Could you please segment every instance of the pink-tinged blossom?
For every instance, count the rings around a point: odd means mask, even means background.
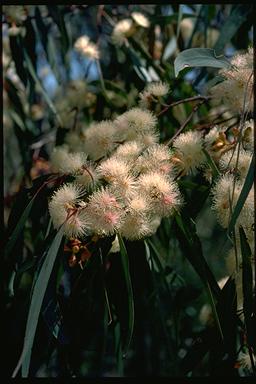
[[[176,209],[178,209],[182,203],[182,199],[179,191],[176,184],[169,178],[157,172],[153,172],[148,174],[142,175],[139,178],[139,187],[140,193],[145,195],[149,200],[152,207],[152,213],[163,217],[172,215]]]
[[[91,224],[91,228],[94,233],[104,236],[114,234],[120,226],[122,221],[123,216],[123,212],[122,208],[115,195],[108,189],[103,188],[93,193],[91,196],[90,195],[87,209],[90,216]]]

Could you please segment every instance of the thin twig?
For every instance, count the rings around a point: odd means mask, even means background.
[[[165,108],[157,114],[157,118],[158,117],[163,114],[170,108],[178,105],[184,103],[192,101],[203,100],[205,102],[212,98],[211,96],[203,96],[200,95],[191,97],[181,100],[177,101],[165,106]]]
[[[174,140],[182,131],[187,125],[190,121],[194,114],[199,108],[201,105],[205,103],[206,99],[205,98],[195,106],[193,108],[191,112],[187,118],[180,127],[173,137],[167,142],[166,143],[167,146],[169,146]]]

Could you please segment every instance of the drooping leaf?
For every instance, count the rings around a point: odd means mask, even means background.
[[[24,122],[25,119],[25,113],[23,107],[23,105],[20,99],[17,87],[15,86],[13,82],[10,78],[6,77],[5,79],[4,77],[5,87],[7,91],[8,95],[8,96],[11,102],[13,109]]]
[[[177,28],[176,39],[178,40],[180,32],[180,26],[183,16],[183,5],[181,4],[179,4],[178,18],[177,21]]]
[[[167,281],[166,278],[164,269],[160,261],[160,256],[157,248],[154,244],[150,238],[149,237],[146,241],[145,239],[145,246],[147,254],[150,255],[150,258],[148,257],[151,262],[151,257],[155,263],[160,274],[163,280],[163,283],[166,289],[166,291],[170,293],[170,289]],[[153,252],[152,254],[150,251],[149,246],[152,248]],[[155,266],[151,265],[151,269]]]
[[[123,240],[121,235],[118,232],[118,239],[120,247],[120,252],[123,269],[127,288],[128,298],[128,329],[126,338],[126,342],[124,344],[123,351],[124,357],[128,351],[129,346],[132,339],[134,324],[134,305],[133,292],[130,274],[129,267],[129,260],[126,248]]]
[[[60,32],[61,36],[61,42],[62,40],[61,49],[63,49],[63,50],[64,55],[68,50],[69,48],[69,36],[66,27],[65,21],[63,15],[63,13],[61,11],[60,6],[56,5],[48,5],[47,7],[50,14],[57,26]]]
[[[184,254],[188,259],[200,277],[205,286],[208,282],[215,296],[217,299],[220,293],[220,289],[218,284],[204,257],[203,258],[201,243],[196,233],[195,223],[183,213],[182,216],[178,214],[175,215],[176,227],[179,242]]]
[[[253,278],[252,265],[251,261],[252,253],[249,245],[247,240],[245,232],[242,226],[240,226],[239,229],[241,247],[242,261],[242,277],[243,299],[243,306],[245,321],[248,342],[252,347],[255,337],[255,327],[252,322],[253,310]]]
[[[178,76],[179,72],[186,68],[193,67],[205,67],[224,68],[228,68],[230,65],[230,63],[226,57],[222,55],[218,57],[214,49],[206,48],[190,48],[179,53],[174,62],[175,76],[176,77]]]
[[[43,300],[48,283],[54,264],[62,240],[63,234],[63,229],[61,228],[57,233],[49,249],[40,271],[37,279],[34,285],[26,326],[23,349],[20,358],[16,367],[13,373],[12,377],[16,377],[17,374],[20,368],[22,368],[22,377],[28,377],[29,373],[29,369],[33,344],[38,322],[39,317]]]
[[[27,72],[24,66],[24,59],[22,46],[20,36],[18,35],[16,36],[9,36],[11,54],[15,64],[16,71],[19,77],[25,86],[27,85]]]
[[[4,252],[5,256],[7,257],[13,249],[13,248],[17,241],[31,212],[34,203],[36,198],[45,186],[47,182],[42,182],[49,178],[49,175],[42,175],[44,176],[38,178],[34,180],[34,184],[32,189],[31,190],[31,191],[33,195],[23,212],[20,218],[12,232],[9,239],[6,244]]]
[[[32,206],[33,205],[35,196],[34,196],[29,203],[25,209],[12,234],[6,245],[5,250],[4,252],[6,257],[9,255],[17,241],[20,234],[23,229],[26,222],[29,216]]]
[[[45,23],[40,11],[40,9],[37,5],[35,8],[35,21],[40,39],[46,55],[49,61],[48,54],[48,43],[49,27],[45,25]]]

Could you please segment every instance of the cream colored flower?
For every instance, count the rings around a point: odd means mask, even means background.
[[[150,25],[148,18],[146,16],[139,12],[133,12],[132,11],[131,16],[136,23],[140,26],[146,28],[148,28]]]
[[[224,81],[214,86],[211,90],[211,94],[216,98],[222,100],[235,112],[241,113],[245,105],[245,110],[252,111],[254,106],[253,87],[254,82],[253,69],[253,49],[251,48],[243,55],[237,54],[231,61],[232,66],[221,70],[220,73],[225,79]]]
[[[172,182],[169,178],[161,174],[156,172],[152,172],[144,175],[141,175],[138,180],[140,193],[146,196],[150,203],[152,207],[152,213],[163,217],[172,215],[180,206],[182,202],[181,196],[177,187],[176,183]]]
[[[119,228],[122,222],[124,212],[116,196],[108,189],[101,188],[101,189],[95,192],[90,196],[87,209],[90,216],[90,223],[92,231],[97,234],[104,236],[110,235],[115,233]]]
[[[247,151],[246,151],[241,148],[240,147],[239,154],[238,153],[238,144],[237,147],[235,151],[231,150],[224,154],[219,161],[220,169],[224,171],[230,170],[228,171],[234,172],[236,168],[236,163],[237,165],[237,173],[241,179],[245,179],[247,175],[249,168],[251,162],[252,156],[251,152]],[[238,159],[238,165],[237,162],[237,157]]]
[[[56,191],[54,193],[49,203],[49,210],[52,220],[54,228],[59,229],[63,224],[64,234],[69,237],[77,237],[85,235],[89,233],[90,227],[89,221],[89,217],[85,209],[85,205],[81,199],[84,193],[84,189],[76,184],[69,183],[71,184],[66,184],[61,187]]]
[[[160,144],[155,144],[144,150],[143,154],[138,158],[135,167],[135,171],[141,173],[146,173],[150,172],[157,171],[164,174],[169,174],[172,168],[171,160],[171,153],[169,149],[166,145]]]
[[[99,51],[96,45],[92,42],[90,40],[88,36],[85,35],[80,37],[75,41],[74,48],[78,51],[85,56],[87,56],[92,59],[99,59],[100,56]]]
[[[89,155],[92,160],[97,160],[102,157],[106,155],[115,148],[116,144],[115,145],[116,135],[116,130],[114,124],[110,121],[106,120],[98,123],[94,123],[88,128],[83,131],[84,139],[84,148],[85,152]]]
[[[151,104],[152,98],[153,97],[154,97],[158,98],[166,95],[169,91],[169,87],[166,83],[162,82],[152,82],[147,85],[143,91],[139,93],[139,97],[140,97],[139,103],[142,108],[149,108]]]
[[[151,229],[149,215],[150,208],[150,204],[148,200],[144,197],[137,194],[130,199],[126,209],[126,214],[123,223],[120,228],[120,232],[122,236],[129,240],[137,240],[145,237],[151,234]]]
[[[202,136],[199,132],[189,131],[185,133],[181,133],[174,141],[173,144],[174,150],[174,154],[172,158],[173,163],[178,170],[183,170],[184,174],[192,172],[197,168],[201,167],[206,161],[205,155],[202,150],[203,141]]]
[[[128,163],[128,164],[132,162],[136,161],[140,154],[142,153],[143,147],[138,141],[130,141],[119,146],[113,154],[113,157],[121,160]]]
[[[116,126],[121,140],[132,141],[145,134],[154,134],[156,126],[157,121],[155,116],[151,112],[137,108],[133,108],[128,111],[117,117],[114,122]]]
[[[133,32],[133,23],[131,19],[126,18],[118,22],[115,26],[112,32],[111,38],[112,38],[113,43],[119,46],[123,45],[125,42],[127,37],[131,35]]]
[[[51,161],[52,167],[54,172],[60,172],[70,174],[74,174],[80,170],[85,163],[86,161],[86,155],[87,154],[78,152],[76,153],[70,153],[68,150],[67,146],[64,145],[59,147],[55,147],[51,155]]]

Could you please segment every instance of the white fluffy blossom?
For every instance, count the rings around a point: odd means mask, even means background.
[[[75,237],[84,235],[88,233],[89,229],[89,222],[87,213],[84,208],[84,204],[81,198],[84,193],[84,189],[76,184],[66,184],[61,187],[56,191],[54,193],[49,203],[49,210],[52,220],[54,228],[59,229],[63,224],[64,234],[69,237]]]
[[[102,162],[101,163],[97,169],[100,176],[106,181],[111,183],[116,181],[120,178],[127,176],[129,172],[129,168],[126,162],[123,161],[115,158],[110,158]]]
[[[177,183],[172,182],[170,178],[156,172],[152,172],[147,174],[141,175],[138,180],[140,193],[146,196],[147,199],[149,200],[152,207],[152,211],[157,215],[163,216],[169,216],[174,213],[175,210],[178,209],[182,202],[182,200],[176,184]]]
[[[23,5],[4,5],[3,8],[3,12],[5,15],[8,21],[12,23],[13,22],[18,23],[16,24],[21,24],[27,17],[25,9]]]
[[[111,38],[112,38],[113,43],[120,46],[124,44],[126,40],[126,38],[132,34],[133,32],[133,23],[132,19],[130,19],[126,18],[118,22],[115,26],[112,32]]]
[[[157,132],[153,132],[155,133],[144,133],[138,136],[138,140],[137,138],[138,143],[139,143],[146,147],[150,147],[150,146],[155,144],[158,143],[159,137],[159,133]]]
[[[244,179],[247,175],[252,157],[252,156],[251,152],[243,150],[241,147],[238,154],[238,145],[235,151],[231,150],[224,154],[221,158],[219,162],[220,168],[224,171],[230,170],[230,171],[234,172],[237,164],[237,172],[240,178]],[[237,162],[237,156],[238,158],[238,165]]]
[[[143,145],[136,141],[130,141],[119,146],[113,154],[113,157],[124,161],[128,163],[136,161],[139,156],[142,152],[143,148]]]
[[[137,108],[133,108],[128,111],[117,117],[115,121],[115,124],[117,128],[119,136],[121,140],[126,140],[128,141],[135,140],[139,137],[145,134],[154,134],[156,126],[157,121],[155,116],[151,112]]]
[[[144,197],[137,194],[131,199],[129,201],[123,223],[120,229],[120,234],[129,240],[137,240],[144,237],[148,236],[151,232],[150,220],[148,214],[150,210],[150,204],[148,200]]]
[[[148,28],[150,25],[148,18],[143,14],[139,12],[133,12],[132,11],[131,16],[136,23],[140,26],[146,28]]]
[[[143,153],[138,159],[135,166],[135,170],[140,173],[146,173],[150,172],[157,171],[164,174],[169,174],[171,170],[172,166],[170,159],[171,159],[171,153],[169,149],[166,145],[160,144],[156,144],[151,146],[146,150]]]
[[[82,167],[78,173],[77,171],[76,180],[75,178],[76,183],[80,184],[86,188],[87,189],[93,189],[99,182],[99,174],[97,170],[92,162],[86,162]]]
[[[177,168],[182,170],[186,174],[190,172],[203,165],[206,161],[205,156],[202,150],[203,141],[200,133],[192,131],[185,132],[187,133],[182,133],[175,139],[173,143],[174,151],[174,155],[172,159],[173,162]]]
[[[243,185],[240,181],[236,181],[234,191],[234,195],[233,193],[234,175],[226,174],[221,176],[217,182],[212,190],[213,202],[213,210],[215,211],[217,218],[219,222],[224,228],[228,227],[231,216],[231,207],[233,211],[236,204],[242,189]],[[242,225],[245,229],[250,231],[253,224],[254,208],[254,192],[252,188],[248,196],[237,220],[237,225]],[[233,196],[233,202],[232,199],[232,194]]]
[[[151,104],[152,98],[152,96],[157,98],[160,97],[164,96],[169,92],[169,88],[168,84],[165,83],[160,81],[161,82],[152,82],[147,85],[142,92],[139,93],[140,100],[139,103],[142,108],[149,108]]]
[[[65,145],[59,147],[55,147],[53,151],[51,156],[51,160],[53,171],[58,172],[66,173],[69,174],[73,174],[80,170],[85,163],[86,161],[86,155],[87,154],[78,152],[76,153],[70,153]]]
[[[88,36],[85,35],[80,37],[75,41],[74,48],[82,54],[92,59],[99,59],[99,51],[96,45],[92,42],[90,40]]]
[[[253,75],[253,50],[251,47],[248,52],[242,55],[239,54],[232,59],[231,62],[232,66],[228,68],[222,69],[220,72],[225,79],[224,81],[214,86],[211,90],[212,95],[216,98],[222,100],[229,105],[231,109],[235,112],[242,112],[245,105],[245,110],[252,111],[254,106],[253,87],[254,82]]]
[[[107,120],[101,122],[92,124],[89,128],[85,129],[83,133],[84,135],[84,146],[85,152],[89,155],[92,160],[97,160],[102,157],[109,153],[110,151],[114,149],[115,145],[115,140],[116,130],[112,122]]]
[[[122,222],[123,217],[124,213],[120,204],[117,198],[108,188],[102,188],[95,192],[90,195],[87,210],[90,216],[91,223],[91,228],[92,232],[104,236],[114,234],[119,228]]]

